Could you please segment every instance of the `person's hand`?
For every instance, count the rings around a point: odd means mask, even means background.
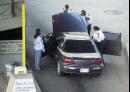
[[[85,17],[86,20],[90,20],[90,18],[89,17]]]
[[[43,54],[46,50],[45,49],[41,51],[43,51]]]

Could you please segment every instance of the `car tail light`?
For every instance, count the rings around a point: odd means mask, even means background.
[[[99,65],[103,63],[103,60],[101,58],[97,58],[95,62],[95,63]]]
[[[65,59],[64,62],[64,64],[74,64],[74,63],[73,59]]]

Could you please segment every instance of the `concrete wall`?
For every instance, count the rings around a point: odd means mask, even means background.
[[[5,64],[13,64],[15,62],[19,63],[21,66],[22,60],[22,55],[20,54],[15,54],[13,55],[0,55],[0,72],[3,71],[5,72],[6,68],[5,69]]]
[[[5,40],[0,40],[0,72],[5,70],[6,68],[5,69],[5,64],[12,64],[17,63],[19,65],[23,64],[22,63],[22,41],[20,40],[7,40],[9,41]]]
[[[21,4],[22,4],[21,0],[14,0],[14,11],[16,16],[14,17],[12,17],[11,12],[11,3],[10,5],[11,1],[12,0],[0,0],[0,31],[4,31],[4,30],[16,28],[21,26]]]
[[[4,30],[12,29],[16,28],[21,27],[21,6],[22,2],[21,1],[23,0],[14,0],[14,10],[15,14],[14,18],[11,14],[11,0],[0,0],[0,31],[6,31]],[[20,64],[22,61],[22,54],[20,53],[16,53],[14,54],[8,54],[4,55],[0,54],[0,71],[6,70],[5,69],[5,64],[14,64],[12,63],[16,62]],[[12,31],[14,30],[10,30]]]

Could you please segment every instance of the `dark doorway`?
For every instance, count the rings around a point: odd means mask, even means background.
[[[20,28],[11,29],[3,31],[0,32],[0,40],[22,40],[22,27],[18,27]]]

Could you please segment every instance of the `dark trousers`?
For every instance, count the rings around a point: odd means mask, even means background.
[[[90,23],[87,27],[88,31],[89,36],[90,34],[91,28],[91,24]]]
[[[103,53],[105,49],[105,45],[106,41],[104,40],[101,42],[99,42],[95,41],[96,44],[98,48],[102,55],[103,55]]]

